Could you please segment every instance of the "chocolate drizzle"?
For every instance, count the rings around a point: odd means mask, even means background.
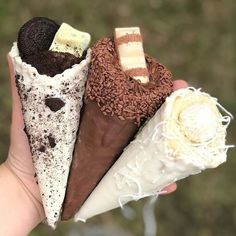
[[[87,97],[96,102],[100,108],[104,115],[116,116],[121,120],[134,120],[138,125],[147,118],[153,116],[158,108],[159,108],[166,98],[172,91],[172,77],[171,72],[167,69],[155,59],[147,55],[146,56],[146,61],[150,77],[150,82],[146,84],[142,84],[131,77],[121,69],[121,68],[113,39],[105,38],[95,44],[92,49],[92,57],[91,68],[89,72],[89,77],[87,85]]]
[[[141,35],[140,34],[136,34],[135,33],[131,34],[127,34],[116,39],[116,45],[119,45],[128,43],[133,42],[142,42],[143,40]]]

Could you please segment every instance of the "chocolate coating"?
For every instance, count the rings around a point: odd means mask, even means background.
[[[138,126],[131,121],[124,121],[120,120],[116,117],[106,116],[101,112],[97,104],[88,99],[86,102],[85,108],[80,125],[79,134],[79,139],[75,148],[74,155],[71,168],[69,184],[67,189],[67,193],[64,206],[64,210],[62,216],[63,221],[71,218],[77,211],[97,184],[98,182],[108,170],[119,156],[124,147],[126,146],[137,130]]]
[[[18,47],[20,54],[21,58],[25,58],[33,54],[37,54],[39,52],[44,51],[49,49],[54,37],[56,33],[59,28],[59,25],[54,21],[50,19],[43,17],[35,17],[26,22],[20,29],[18,35]]]
[[[114,43],[112,39],[105,38],[99,41],[92,49],[92,61],[87,86],[84,109],[81,119],[80,127],[71,168],[62,215],[62,220],[68,220],[77,212],[90,194],[105,174],[117,159],[124,149],[133,138],[141,124],[148,118],[152,116],[165,100],[165,99],[172,91],[171,73],[155,59],[147,56],[146,59],[150,76],[150,82],[145,85],[140,83],[127,75],[122,71],[116,51]]]

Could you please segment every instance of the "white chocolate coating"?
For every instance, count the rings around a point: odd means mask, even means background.
[[[72,155],[76,138],[76,134],[79,126],[80,112],[82,105],[88,68],[90,61],[90,50],[88,50],[87,58],[79,64],[74,65],[72,68],[66,70],[61,74],[51,77],[39,74],[35,68],[21,60],[16,43],[14,43],[10,55],[13,62],[16,78],[18,90],[22,103],[24,120],[28,136],[35,169],[48,225],[55,228],[60,216],[61,209],[65,194],[70,166],[72,159]],[[52,111],[45,103],[45,98],[60,98],[64,105],[58,111]]]
[[[132,142],[126,148],[121,156],[103,178],[75,216],[76,221],[80,220],[84,221],[94,216],[118,207],[132,200],[137,200],[144,197],[158,194],[164,187],[176,181],[191,175],[196,174],[207,168],[214,168],[226,161],[226,152],[229,147],[225,145],[226,129],[230,121],[230,116],[222,116],[217,107],[220,106],[215,98],[210,97],[209,95],[193,88],[187,88],[173,92],[166,100],[162,106],[156,113],[143,127]]]
[[[50,50],[58,52],[63,52],[72,54],[76,56],[77,57],[81,57],[83,53],[88,47],[90,43],[91,39],[91,37],[89,33],[83,32],[75,29],[71,26],[65,23],[62,23],[56,34],[50,47]]]

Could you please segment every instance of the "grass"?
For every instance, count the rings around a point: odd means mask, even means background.
[[[200,87],[214,96],[219,97],[219,102],[236,115],[236,29],[236,6],[234,0],[207,0],[203,1],[197,0],[190,1],[186,0],[160,0],[136,1],[132,0],[108,1],[110,0],[78,1],[57,0],[40,1],[34,0],[30,1],[0,0],[0,40],[1,44],[0,67],[1,74],[0,83],[0,157],[2,162],[6,157],[9,144],[9,136],[11,105],[8,72],[5,57],[17,35],[18,28],[32,16],[47,16],[60,22],[66,22],[81,30],[90,31],[94,42],[104,36],[112,35],[114,26],[130,26],[137,25],[141,27],[145,40],[145,52],[157,58],[171,70],[175,79],[186,79],[192,86]],[[174,195],[161,197],[156,208],[158,220],[158,236],[172,236],[176,235],[189,236],[234,236],[236,231],[236,191],[235,184],[236,154],[235,150],[229,150],[228,162],[215,170],[210,170],[200,175],[191,177],[179,183],[179,189]],[[100,216],[93,219],[86,224],[63,223],[54,233],[44,225],[39,226],[29,235],[33,236],[44,235],[99,235],[111,235],[111,228],[113,236],[117,234],[143,236],[142,207],[145,201],[131,204],[137,214],[133,220],[126,220],[118,210]],[[236,143],[236,127],[234,121],[229,130],[228,143]]]

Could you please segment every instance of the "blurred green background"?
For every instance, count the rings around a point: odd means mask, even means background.
[[[114,27],[121,26],[140,26],[145,39],[144,44],[147,53],[157,58],[173,72],[174,78],[187,80],[193,86],[200,87],[214,96],[218,97],[221,104],[236,115],[236,0],[150,0],[145,1],[137,0],[121,0],[117,1],[105,0],[81,1],[55,0],[40,1],[36,0],[28,1],[0,0],[0,40],[1,44],[0,67],[1,74],[0,83],[0,159],[1,163],[6,158],[9,144],[9,134],[11,110],[11,103],[8,73],[5,56],[16,39],[19,27],[26,21],[34,16],[46,16],[55,20],[59,23],[64,21],[81,30],[90,32],[92,36],[92,43],[104,36],[112,35]],[[199,175],[188,178],[179,182],[178,191],[169,196],[161,196],[155,208],[158,224],[158,236],[165,236],[232,236],[236,235],[236,149],[228,151],[228,162],[216,169],[207,171]],[[128,235],[140,236],[144,234],[144,226],[142,216],[142,210],[147,199],[128,205],[132,208],[126,210],[126,214],[116,210],[91,219],[85,224],[81,223],[77,224],[71,222],[60,224],[57,230],[53,231],[43,224],[33,231],[29,236],[48,235],[69,236]],[[229,127],[228,143],[236,144],[236,126],[234,121]]]

